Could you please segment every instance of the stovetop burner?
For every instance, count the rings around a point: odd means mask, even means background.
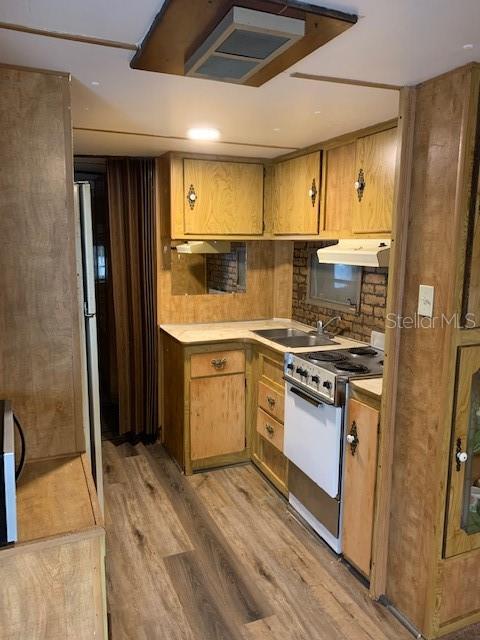
[[[353,355],[370,356],[374,356],[378,354],[376,350],[371,347],[356,347],[348,349],[348,353],[349,353]]]
[[[335,351],[321,351],[317,352],[311,353],[307,355],[308,359],[314,362],[338,362],[342,361],[346,359],[346,357],[343,353]]]
[[[361,364],[356,363],[349,361],[341,361],[336,363],[335,362],[335,366],[338,370],[342,371],[354,373],[369,373],[369,368]]]

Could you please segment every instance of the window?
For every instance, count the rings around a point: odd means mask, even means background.
[[[362,267],[342,264],[319,264],[316,250],[312,250],[309,254],[308,285],[308,302],[316,305],[343,310],[357,311],[359,307],[362,275]]]

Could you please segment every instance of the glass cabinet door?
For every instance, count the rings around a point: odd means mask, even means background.
[[[470,410],[467,440],[467,451],[462,455],[462,442],[457,442],[457,454],[459,458],[457,465],[465,464],[464,503],[463,507],[462,526],[465,531],[469,534],[480,533],[480,369],[472,376],[472,380],[470,398]],[[465,458],[465,454],[467,459],[463,464],[462,461]]]
[[[451,460],[449,506],[446,540],[446,557],[466,552],[480,546],[480,346],[460,347],[455,406],[453,448]]]

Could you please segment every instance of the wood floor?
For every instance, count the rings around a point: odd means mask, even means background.
[[[366,590],[328,549],[290,514],[284,501],[251,465],[241,466],[184,477],[159,445],[147,447],[124,444],[117,447],[105,441],[104,452],[107,537],[107,581],[111,640],[406,640],[412,637],[384,607],[370,600]]]

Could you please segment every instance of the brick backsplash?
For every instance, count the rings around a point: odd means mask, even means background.
[[[207,280],[207,288],[229,293],[236,292],[238,293],[245,292],[245,287],[238,285],[239,273],[238,275],[240,254],[244,256],[245,250],[245,243],[235,242],[231,242],[231,253],[207,254],[206,266]]]
[[[369,342],[372,330],[385,331],[385,316],[388,270],[384,268],[377,268],[363,267],[360,301],[360,308],[358,313],[352,313],[326,308],[307,302],[307,277],[309,249],[325,247],[333,243],[327,241],[323,242],[294,242],[292,319],[314,326],[318,320],[327,321],[330,317],[339,316],[343,319],[329,326],[329,331],[359,340]]]

